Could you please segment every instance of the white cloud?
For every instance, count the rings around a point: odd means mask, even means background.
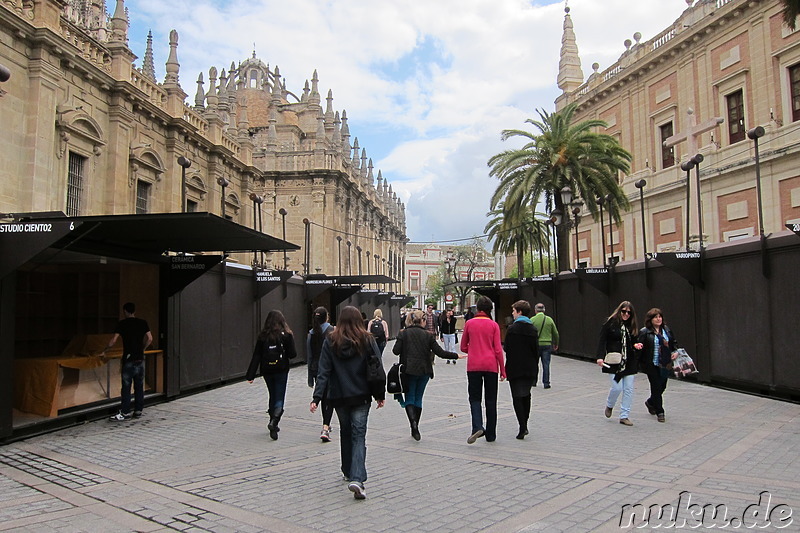
[[[183,89],[193,96],[197,74],[215,66],[220,70],[251,55],[254,46],[259,57],[273,67],[278,64],[290,90],[298,94],[315,69],[319,72],[321,93],[333,88],[335,109],[347,109],[352,132],[407,206],[409,236],[414,240],[456,239],[482,233],[489,199],[497,183],[488,176],[487,159],[512,145],[499,142],[501,129],[525,128],[524,118],[535,117],[535,108],[553,111],[564,12],[562,3],[515,0],[370,0],[294,0],[290,5],[272,0],[127,0],[133,26],[130,46],[142,57],[146,30],[153,28],[157,71],[163,76],[169,30],[176,28],[181,36],[178,51]],[[684,2],[657,0],[571,0],[570,7],[584,72],[590,75],[592,62],[599,62],[601,71],[609,67],[624,50],[623,41],[639,31],[644,42],[663,30],[686,8]]]

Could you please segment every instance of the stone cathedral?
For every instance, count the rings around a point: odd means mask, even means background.
[[[149,35],[140,65],[128,42],[128,14],[123,0],[117,0],[109,16],[105,0],[6,0],[0,3],[0,63],[12,73],[9,80],[0,86],[0,140],[3,146],[3,164],[0,168],[0,213],[63,211],[67,216],[192,211],[208,211],[270,234],[287,240],[304,248],[287,256],[270,253],[263,259],[267,266],[309,273],[341,274],[382,273],[400,279],[406,239],[405,207],[349,128],[346,110],[335,109],[331,90],[322,98],[316,71],[300,90],[291,90],[277,65],[271,66],[255,56],[219,69],[214,65],[197,77],[195,96],[194,76],[181,71],[178,58],[179,35],[172,30],[168,43],[155,44]],[[164,80],[156,79],[152,46],[170,47]],[[238,255],[233,259],[248,264],[255,258]]]

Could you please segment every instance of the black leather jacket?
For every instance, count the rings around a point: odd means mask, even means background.
[[[654,348],[656,340],[656,336],[654,330],[642,327],[639,333],[637,342],[641,342],[643,346],[641,353],[640,363],[643,371],[647,372],[647,369],[653,366]],[[671,355],[677,348],[677,342],[671,329],[663,324],[662,331],[668,334],[668,346],[661,345],[659,356],[659,367],[668,368],[671,360]]]
[[[400,363],[404,365],[404,372],[409,375],[418,376],[427,375],[433,378],[433,353],[444,359],[458,359],[458,354],[454,352],[448,352],[444,350],[430,333],[417,324],[406,328],[399,334],[393,348],[393,353],[400,356]]]

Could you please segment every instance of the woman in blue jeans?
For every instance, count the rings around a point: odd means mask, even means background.
[[[433,353],[449,361],[464,357],[455,352],[446,351],[439,345],[434,336],[425,329],[426,321],[426,315],[420,309],[407,314],[406,328],[401,331],[397,338],[392,352],[399,356],[399,361],[403,366],[405,385],[405,395],[395,395],[399,402],[405,409],[410,425],[412,437],[419,442],[421,436],[419,430],[419,422],[422,412],[422,400],[428,381],[433,378]]]
[[[597,351],[597,364],[602,367],[602,372],[611,374],[610,380],[611,384],[604,413],[606,417],[610,418],[618,398],[622,394],[620,417],[620,424],[628,426],[633,425],[629,417],[633,399],[634,383],[634,378],[639,368],[639,353],[642,348],[642,343],[637,341],[638,331],[635,311],[630,301],[622,301],[608,318],[601,328],[600,339]],[[622,354],[622,363],[610,365],[604,362],[605,355],[612,352],[618,352]]]
[[[385,399],[385,386],[372,390],[367,380],[367,358],[373,354],[381,361],[377,345],[371,334],[367,331],[359,309],[348,305],[341,312],[336,328],[324,341],[318,367],[318,371],[310,409],[313,414],[327,390],[327,400],[334,406],[341,426],[341,467],[344,479],[349,482],[348,489],[353,492],[355,499],[361,500],[366,498],[364,483],[367,478],[366,464],[366,434],[369,411],[373,396],[377,402],[377,408],[383,407]]]
[[[289,360],[297,356],[292,332],[282,312],[278,310],[272,310],[267,315],[263,328],[258,337],[246,376],[247,380],[252,383],[259,369],[265,381],[269,393],[268,412],[270,419],[267,427],[271,438],[277,441],[279,429],[278,425],[284,411],[284,405],[289,369]]]

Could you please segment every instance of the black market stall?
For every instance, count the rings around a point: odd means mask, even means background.
[[[335,323],[339,306],[364,290],[368,291],[366,297],[354,300],[350,303],[361,308],[364,303],[364,312],[371,318],[371,313],[375,308],[388,303],[392,294],[383,289],[389,285],[399,283],[394,279],[382,274],[368,275],[329,276],[322,274],[312,274],[305,277],[306,293],[306,301],[309,307],[309,314],[315,308],[321,306],[329,310],[332,323]],[[381,286],[381,288],[371,288],[364,289],[365,285]],[[366,309],[370,309],[370,313],[366,313]]]
[[[195,325],[181,323],[181,314],[172,304],[184,288],[224,260],[220,251],[237,252],[292,250],[300,247],[208,213],[88,216],[68,218],[59,213],[29,213],[3,216],[12,221],[0,224],[0,416],[0,440],[18,432],[22,428],[47,423],[70,414],[107,409],[119,395],[119,359],[114,355],[121,354],[121,342],[103,358],[98,356],[119,321],[122,302],[135,301],[138,316],[147,319],[155,340],[148,356],[146,380],[150,395],[174,396],[182,392],[177,378],[180,355],[176,350],[175,331]],[[203,364],[183,356],[183,365]],[[209,307],[220,302],[207,301]]]
[[[520,281],[516,279],[504,279],[500,280],[485,280],[459,281],[445,285],[445,288],[452,287],[463,287],[468,288],[481,295],[491,299],[494,306],[494,315],[495,321],[499,324],[501,331],[501,336],[504,338],[506,328],[511,322],[511,307],[515,301],[520,300]]]

